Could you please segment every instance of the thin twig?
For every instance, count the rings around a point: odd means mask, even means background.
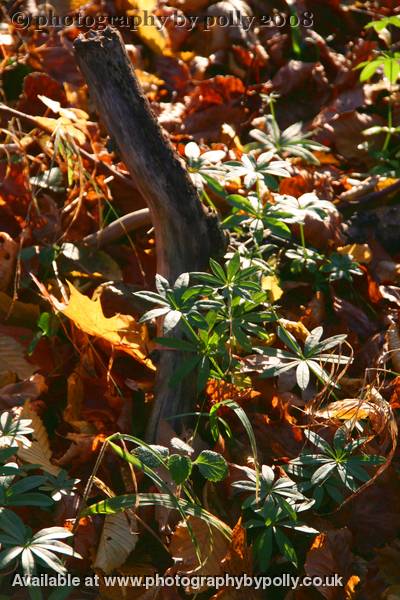
[[[398,191],[400,191],[400,178],[396,181],[383,189],[369,193],[359,198],[358,198],[356,202],[352,202],[342,201],[336,204],[336,208],[341,211],[346,213],[350,213],[357,212],[361,206],[362,207],[373,205],[379,206],[380,202],[389,195]]]
[[[108,244],[131,231],[151,223],[149,208],[144,208],[124,215],[102,229],[92,234],[87,235],[82,241],[85,245],[92,246],[101,247]]]

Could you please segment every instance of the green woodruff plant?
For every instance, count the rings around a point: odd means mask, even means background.
[[[64,527],[51,527],[42,529],[34,533],[17,513],[18,509],[24,507],[37,507],[46,510],[54,506],[55,499],[73,489],[75,482],[69,479],[64,471],[58,478],[45,473],[41,475],[28,475],[29,470],[36,469],[35,465],[23,465],[18,462],[18,447],[29,447],[31,443],[27,436],[33,432],[30,419],[22,419],[8,412],[3,412],[0,418],[0,540],[1,547],[0,556],[0,570],[6,569],[12,571],[20,568],[24,576],[31,577],[41,568],[49,569],[61,574],[66,574],[66,569],[62,556],[81,558],[71,547],[62,540],[72,537],[72,533]],[[43,490],[51,492],[52,495],[45,494]]]

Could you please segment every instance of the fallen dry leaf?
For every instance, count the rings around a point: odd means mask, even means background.
[[[48,387],[45,382],[43,375],[36,373],[26,380],[19,382],[11,383],[0,388],[0,403],[4,406],[10,406],[20,405],[28,401],[37,399],[40,395],[48,390]]]
[[[330,577],[336,574],[342,577],[346,584],[352,573],[352,566],[353,556],[351,550],[351,544],[352,536],[350,531],[346,527],[338,530],[333,530],[326,533],[322,533],[317,536],[307,554],[305,565],[305,572],[310,577]],[[340,600],[343,596],[343,589],[340,587],[327,587],[322,585],[316,587],[323,597],[327,600]]]
[[[169,570],[171,573],[176,572],[189,575],[210,576],[217,576],[223,572],[222,561],[226,555],[229,548],[229,542],[223,534],[200,519],[189,517],[188,522],[190,525],[199,550],[199,556],[198,556],[189,532],[187,522],[181,522],[176,528],[173,534],[169,548],[171,555],[177,564]]]
[[[19,245],[5,232],[0,232],[0,290],[5,290],[8,288],[14,274],[15,264]]]
[[[46,472],[56,476],[60,473],[60,468],[51,462],[52,453],[47,432],[40,417],[31,409],[29,403],[26,403],[21,412],[21,417],[24,418],[31,419],[31,426],[34,430],[32,434],[33,441],[29,447],[20,447],[18,451],[18,456],[24,461],[30,464],[38,465]]]
[[[114,348],[129,354],[150,369],[154,370],[154,366],[148,356],[148,343],[147,328],[143,325],[138,324],[132,316],[118,314],[109,318],[105,317],[101,305],[100,299],[92,300],[78,291],[72,284],[68,282],[70,295],[67,306],[53,299],[53,304],[61,313],[67,317],[80,329],[89,335],[103,339],[111,343]]]
[[[24,348],[13,338],[3,334],[0,338],[0,374],[9,372],[14,373],[22,380],[29,379],[38,368],[26,360]]]
[[[129,555],[134,549],[136,545],[138,537],[136,521],[129,516],[124,512],[111,515],[107,515],[105,519],[101,536],[94,563],[94,568],[99,569],[106,574],[123,565]]]
[[[340,254],[347,255],[351,256],[354,260],[360,263],[367,264],[371,263],[372,257],[372,252],[368,244],[348,244],[350,245],[342,246],[337,248],[337,252]]]

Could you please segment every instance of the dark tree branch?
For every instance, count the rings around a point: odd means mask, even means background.
[[[223,238],[214,215],[207,215],[200,202],[196,191],[186,170],[157,121],[134,73],[132,65],[126,53],[121,37],[117,31],[109,27],[101,32],[89,32],[86,37],[79,35],[74,44],[80,68],[85,78],[100,115],[108,131],[114,139],[135,185],[147,203],[155,230],[158,272],[172,282],[183,272],[199,270],[206,268],[210,256],[220,253],[223,246]],[[169,388],[169,378],[183,358],[178,352],[163,351],[158,367],[155,404],[147,435],[147,440],[155,440],[160,419],[193,410],[195,396],[193,384],[187,381],[175,389]]]

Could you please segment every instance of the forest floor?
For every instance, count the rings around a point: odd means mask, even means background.
[[[400,598],[400,482],[397,432],[400,403],[400,94],[400,11],[395,0],[370,1],[302,0],[274,2],[255,0],[92,0],[53,0],[53,19],[33,2],[1,2],[0,207],[0,600],[180,599],[393,600]],[[143,196],[100,118],[72,46],[78,34],[115,24],[149,104],[188,173],[205,210],[216,212],[227,241],[225,256],[216,256],[202,272],[184,273],[174,282],[157,273],[157,240]],[[162,353],[180,352],[179,367],[167,384],[178,390],[192,380],[191,414],[160,423],[154,445],[146,443],[146,427],[158,392],[155,383]],[[111,581],[111,575],[149,579]],[[245,574],[255,579],[230,581]]]

